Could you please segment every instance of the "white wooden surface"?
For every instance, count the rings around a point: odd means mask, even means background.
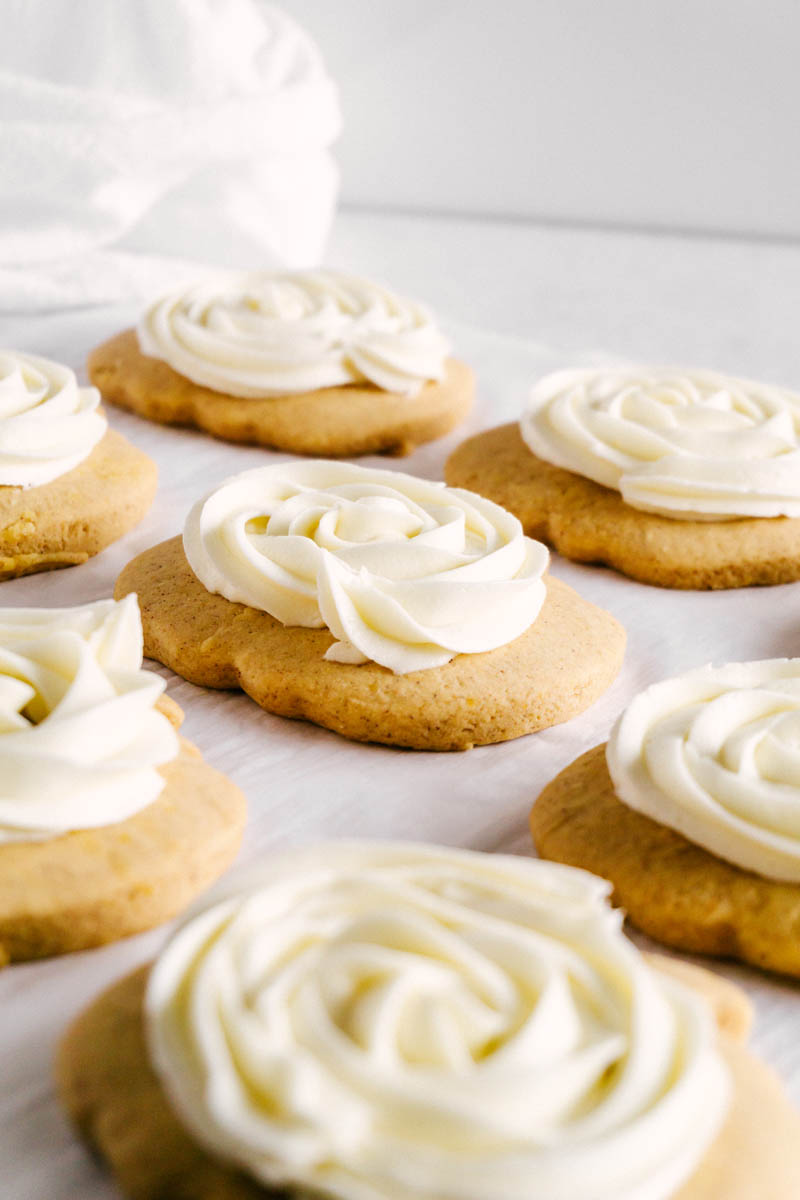
[[[529,378],[593,350],[655,360],[704,363],[800,386],[796,306],[800,276],[800,249],[719,241],[560,231],[524,225],[349,215],[339,218],[330,261],[375,275],[428,301],[449,318],[458,352],[478,369],[479,405],[467,427],[389,466],[437,478],[449,449],[466,433],[516,416]],[[528,809],[540,789],[561,767],[602,738],[633,692],[650,682],[702,662],[800,654],[800,585],[710,594],[672,592],[641,586],[605,570],[554,560],[553,572],[617,615],[629,631],[626,664],[618,681],[590,711],[565,726],[507,744],[450,756],[355,745],[315,727],[268,716],[242,695],[198,690],[165,671],[170,693],[187,710],[186,731],[213,764],[230,774],[249,795],[250,817],[241,862],[277,847],[339,835],[406,837],[529,854]],[[107,1176],[87,1155],[58,1111],[49,1077],[53,1048],[70,1017],[106,985],[154,953],[165,937],[163,929],[100,950],[0,971],[0,1154],[3,1200],[112,1200],[116,1193]],[[112,410],[111,423],[157,458],[162,485],[154,509],[137,530],[83,567],[0,584],[0,604],[70,604],[108,595],[119,570],[134,553],[178,531],[191,500],[220,478],[275,456],[213,441],[197,434],[156,427]],[[714,966],[745,985],[758,1005],[756,1043],[800,1101],[800,998],[797,987],[737,966]],[[1,341],[80,364],[90,346],[131,319],[132,312],[103,310],[5,322]]]

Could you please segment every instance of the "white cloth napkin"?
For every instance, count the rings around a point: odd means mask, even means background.
[[[199,262],[223,266],[305,266],[319,261],[334,211],[338,176],[329,148],[341,129],[337,92],[312,41],[291,19],[259,0],[4,0],[0,63],[0,310],[27,311],[145,297],[196,270]]]

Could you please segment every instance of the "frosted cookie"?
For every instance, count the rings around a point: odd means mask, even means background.
[[[614,727],[607,747],[597,747],[568,767],[541,793],[530,818],[539,854],[594,871],[612,881],[615,897],[635,924],[658,940],[684,950],[738,958],[764,968],[800,977],[800,659],[782,659],[702,668],[652,686],[635,698]]]
[[[668,1200],[786,1200],[800,1189],[800,1119],[770,1072],[744,1048],[748,1006],[738,989],[697,968],[646,960],[621,933],[621,917],[606,904],[607,884],[585,873],[531,860],[427,846],[344,842],[279,856],[197,909],[175,934],[150,972],[142,969],[103,994],[73,1025],[60,1048],[56,1073],[63,1104],[87,1141],[109,1163],[124,1196],[144,1200],[180,1195],[183,1200],[250,1200],[276,1194],[381,1200]]]
[[[99,410],[100,395],[95,388],[80,388],[71,369],[46,359],[10,351],[0,351],[0,580],[57,567],[80,564],[131,529],[147,512],[155,495],[157,474],[155,464],[118,434],[108,430],[106,419]]]
[[[74,609],[0,609],[0,963],[43,957],[99,945],[148,928],[174,915],[227,867],[237,851],[245,819],[244,799],[236,786],[204,763],[196,748],[176,735],[183,713],[163,695],[164,682],[143,669],[141,628],[135,596],[118,603],[108,600]]]
[[[318,270],[218,276],[157,300],[145,313],[136,329],[126,330],[91,352],[88,373],[105,399],[160,423],[197,427],[227,441],[261,445],[298,454],[344,456],[380,453],[402,455],[450,430],[463,419],[473,403],[474,381],[470,368],[448,356],[449,346],[426,309],[415,301],[397,296],[371,281],[344,274]]]
[[[642,582],[668,587],[708,589],[783,583],[800,578],[800,396],[782,389],[705,371],[680,371],[670,368],[606,367],[557,372],[541,380],[532,390],[529,406],[520,423],[495,428],[467,440],[452,454],[444,472],[448,483],[476,490],[516,513],[529,535],[542,538],[567,557],[579,561],[605,563]]]
[[[568,719],[591,704],[613,680],[621,666],[625,636],[618,622],[558,581],[543,576],[549,559],[545,547],[523,536],[518,519],[481,497],[393,471],[372,470],[344,463],[317,461],[279,464],[236,475],[193,506],[182,538],[160,544],[129,563],[118,580],[116,594],[139,593],[147,652],[192,682],[210,687],[240,687],[269,712],[313,721],[354,739],[424,749],[457,749],[514,738]]]

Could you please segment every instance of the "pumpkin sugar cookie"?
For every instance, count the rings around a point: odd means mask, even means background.
[[[245,820],[244,798],[226,777],[206,765],[196,748],[176,735],[182,711],[163,695],[163,680],[142,668],[142,636],[136,599],[132,596],[119,604],[108,600],[73,609],[0,609],[0,963],[33,959],[93,947],[150,928],[175,915],[230,864],[237,851]]]
[[[740,959],[753,965],[800,978],[800,659],[779,659],[702,668],[654,685],[638,695],[618,720],[608,743],[584,754],[546,787],[532,808],[531,825],[536,849],[543,857],[586,868],[612,881],[615,898],[635,925],[657,940],[682,950]]]
[[[274,1195],[405,1200],[553,1200],[785,1200],[800,1193],[800,1119],[774,1075],[744,1046],[750,1011],[739,989],[698,968],[642,955],[622,934],[620,917],[606,902],[607,884],[582,872],[529,859],[401,843],[338,842],[280,855],[203,902],[175,933],[152,969],[143,968],[106,991],[71,1027],[59,1050],[55,1073],[61,1100],[80,1133],[112,1170],[122,1195],[135,1200],[256,1200]]]
[[[475,490],[516,513],[529,535],[547,541],[566,557],[579,562],[602,562],[641,582],[672,588],[707,589],[783,583],[800,579],[800,396],[779,388],[705,371],[620,366],[562,371],[546,376],[532,390],[529,406],[520,423],[493,428],[461,443],[445,466],[447,483]]]
[[[127,532],[147,513],[156,492],[156,464],[108,426],[98,407],[101,398],[95,388],[80,388],[71,369],[46,359],[10,351],[0,351],[0,580],[53,568],[81,564]]]
[[[160,423],[196,427],[226,441],[260,445],[292,453],[335,457],[382,453],[402,455],[452,429],[465,417],[473,402],[474,382],[471,368],[448,356],[449,345],[422,304],[395,295],[372,281],[329,271],[311,270],[218,276],[157,300],[145,313],[137,328],[122,332],[93,351],[88,360],[89,375],[107,400]]]
[[[422,749],[449,750],[511,739],[566,720],[587,708],[611,683],[621,667],[625,636],[620,624],[564,584],[544,575],[549,556],[544,546],[524,537],[517,519],[481,497],[393,471],[371,470],[342,462],[292,462],[248,471],[227,481],[193,507],[182,538],[162,543],[134,559],[119,576],[115,595],[139,594],[147,653],[192,682],[209,687],[240,687],[270,713],[313,721],[352,739]]]

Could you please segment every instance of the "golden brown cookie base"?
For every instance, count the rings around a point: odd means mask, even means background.
[[[398,675],[372,662],[357,666],[325,661],[324,653],[334,640],[328,629],[287,628],[266,613],[209,593],[191,572],[179,537],[145,551],[124,569],[114,590],[118,600],[131,591],[138,593],[147,655],[162,662],[193,683],[214,688],[241,688],[266,710],[282,716],[312,721],[357,741],[372,741],[417,749],[454,750],[511,739],[567,720],[589,706],[610,685],[621,667],[625,638],[623,628],[607,613],[590,604],[557,579],[547,578],[547,598],[540,615],[528,631],[507,646],[481,654],[459,656],[443,667]]]
[[[109,429],[89,456],[77,467],[47,484],[32,488],[0,487],[0,580],[54,568],[80,564],[126,533],[141,520],[152,504],[157,487],[157,469],[155,463],[118,433]]]
[[[542,857],[582,867],[613,882],[615,901],[625,909],[631,921],[654,939],[682,950],[740,959],[759,967],[800,977],[800,886],[761,878],[715,856],[678,833],[627,807],[617,798],[607,769],[604,744],[581,756],[550,783],[538,798],[530,815],[535,848]]]
[[[581,476],[546,463],[530,452],[515,423],[494,428],[464,441],[449,458],[444,471],[447,484],[470,489],[502,505],[517,516],[530,536],[546,541],[566,557],[576,561],[604,563],[637,580],[657,586],[686,589],[716,589],[779,584],[800,579],[800,518],[754,518],[720,522],[679,521],[644,512],[627,505],[618,493]]]
[[[403,397],[369,385],[351,385],[288,396],[243,399],[203,387],[176,373],[167,363],[141,354],[135,330],[129,328],[92,351],[88,360],[88,376],[106,400],[162,424],[196,427],[224,440],[263,446],[292,453],[332,457],[374,454],[408,455],[418,445],[440,437],[462,421],[473,405],[474,377],[469,366],[449,358],[444,380],[426,384],[415,397]]]
[[[146,966],[106,991],[70,1028],[59,1050],[56,1068],[57,1087],[67,1112],[87,1142],[109,1163],[124,1196],[134,1200],[252,1200],[277,1194],[210,1156],[189,1137],[174,1115],[149,1064],[142,1026],[142,1001],[148,970]],[[734,1078],[734,1095],[727,1122],[695,1175],[673,1200],[787,1200],[800,1194],[800,1115],[790,1106],[774,1074],[729,1036],[721,1035],[722,1051]],[[723,984],[707,972],[666,963],[666,970],[709,997],[718,1013],[739,1010],[736,1034],[742,1035],[745,1008],[732,985]],[[664,962],[654,956],[653,966]]]
[[[193,744],[182,739],[179,757],[161,769],[167,784],[158,799],[125,821],[96,829],[78,831],[45,841],[0,844],[0,963],[34,959],[94,947],[148,929],[173,917],[226,869],[238,851],[246,816],[245,800],[239,789],[226,777],[206,764]],[[174,722],[177,706],[163,698],[160,706]]]

